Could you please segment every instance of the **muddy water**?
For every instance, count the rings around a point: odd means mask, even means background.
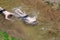
[[[56,3],[60,2],[60,0],[45,0],[45,1],[56,2]]]
[[[59,23],[60,25],[60,12],[56,10],[52,9],[52,6],[49,6],[45,4],[42,0],[7,0],[3,1],[5,0],[0,0],[0,6],[1,6],[9,11],[12,11],[13,8],[21,6],[24,11],[31,15],[32,14],[35,12],[38,13],[35,11],[39,11],[38,22],[39,20],[39,25],[35,26],[25,24],[25,23],[20,20],[17,19],[13,22],[5,20],[3,15],[0,15],[1,16],[0,19],[0,29],[5,31],[9,33],[10,35],[18,38],[22,37],[26,40],[60,40],[60,36],[59,38],[60,34],[59,36],[60,31],[59,33],[60,27]]]

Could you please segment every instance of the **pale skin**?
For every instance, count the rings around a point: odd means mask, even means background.
[[[3,14],[5,15],[5,19],[9,20],[13,20],[11,19],[9,19],[8,16],[11,15],[15,15],[13,13],[6,11],[4,11]]]
[[[15,9],[15,13],[19,15],[19,18],[20,17],[26,22],[29,24],[35,24],[36,22],[36,17],[35,16],[33,17],[26,16],[29,15],[23,12],[19,9]],[[13,15],[14,16],[18,18],[17,16],[15,16],[15,14],[5,10],[4,9],[0,7],[0,12],[1,10],[4,15],[5,15],[5,19],[12,21],[15,21],[7,17],[10,15]]]
[[[35,16],[33,17],[29,17],[29,16],[25,18],[25,20],[22,18],[24,21],[30,24],[31,24],[36,21],[36,17]],[[15,14],[16,12],[19,16],[20,14],[20,17],[25,17],[23,16],[29,15],[23,12],[19,9],[17,9],[19,8],[15,9]]]
[[[15,15],[12,13],[7,11],[1,7],[0,6],[0,10],[5,16],[6,21],[7,20],[14,21],[11,19],[7,17],[10,15]]]

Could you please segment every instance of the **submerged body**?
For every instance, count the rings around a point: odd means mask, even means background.
[[[35,16],[33,17],[31,17],[27,14],[23,12],[19,9],[15,9],[15,13],[19,15],[19,19],[20,18],[24,21],[29,24],[33,24],[31,25],[36,24],[37,24],[37,21]]]
[[[4,9],[0,7],[0,12],[4,14],[5,15],[5,19],[10,20],[12,20],[8,18],[14,16],[16,16],[14,17],[20,18],[25,22],[28,24],[32,24],[33,25],[37,24],[37,21],[35,16],[33,17],[31,17],[27,14],[23,12],[19,9],[15,9],[15,13],[18,15],[16,15],[13,13],[9,12]]]

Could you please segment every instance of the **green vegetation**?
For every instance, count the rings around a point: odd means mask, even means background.
[[[19,39],[12,37],[7,33],[2,31],[0,31],[0,40],[22,40],[24,39]]]
[[[45,1],[46,4],[52,6],[53,6],[53,3],[49,1]]]
[[[56,9],[60,10],[60,3],[58,3],[58,8]]]

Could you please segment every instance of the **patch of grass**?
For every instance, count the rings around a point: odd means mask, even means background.
[[[60,10],[60,3],[58,3],[58,8],[56,9]]]
[[[48,1],[46,1],[44,2],[48,5],[53,6],[53,3]]]
[[[3,40],[1,39],[6,40],[23,40],[23,38],[19,39],[12,37],[6,32],[0,31],[0,40]]]

